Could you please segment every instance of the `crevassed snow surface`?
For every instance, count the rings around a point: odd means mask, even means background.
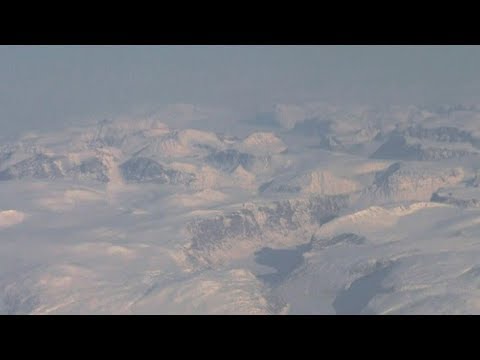
[[[227,134],[208,117],[214,113],[217,120],[221,111],[186,105],[171,106],[148,118],[121,118],[57,132],[28,134],[13,142],[0,144],[0,313],[5,314],[347,314],[453,314],[480,313],[480,180],[480,108],[441,106],[433,110],[411,106],[376,109],[372,107],[342,107],[315,103],[307,104],[278,104],[272,108],[268,129],[251,121],[232,125]]]

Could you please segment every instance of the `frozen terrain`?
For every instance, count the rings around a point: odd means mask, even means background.
[[[7,314],[480,314],[480,108],[462,106],[414,107],[340,107],[317,103],[302,104],[278,104],[256,121],[250,119],[227,126],[220,125],[222,111],[184,105],[171,107],[152,116],[112,119],[49,133],[31,133],[0,145],[0,313]]]

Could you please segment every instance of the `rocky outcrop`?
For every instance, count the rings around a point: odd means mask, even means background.
[[[370,158],[375,159],[392,159],[416,161],[435,161],[462,157],[477,154],[466,150],[450,149],[439,145],[438,147],[426,146],[419,143],[410,143],[404,135],[394,134],[371,155]]]
[[[298,230],[308,231],[309,228],[315,229],[336,217],[340,211],[348,206],[350,199],[346,196],[334,196],[330,197],[313,197],[306,199],[297,199],[281,201],[276,201],[270,204],[260,205],[251,204],[242,209],[211,218],[199,218],[194,220],[187,225],[187,231],[190,237],[190,244],[187,252],[192,256],[207,262],[214,261],[215,251],[226,249],[237,246],[241,243],[249,243],[252,248],[257,248],[268,243],[268,239],[274,237],[283,237],[291,235]]]
[[[92,180],[100,182],[105,183],[109,181],[108,170],[107,166],[98,158],[90,158],[83,161],[78,165],[73,168],[70,173],[75,178],[81,180]]]
[[[466,199],[458,198],[452,195],[446,195],[437,192],[433,193],[430,201],[440,203],[452,205],[464,208],[475,208],[480,207],[480,200],[474,199],[475,198],[470,199]]]
[[[50,179],[63,178],[64,174],[61,168],[61,163],[62,157],[54,157],[41,154],[37,154],[37,155],[19,162],[11,166],[0,172],[0,180],[8,180],[28,178],[37,179]]]
[[[382,203],[402,201],[429,201],[433,193],[442,187],[456,184],[463,180],[464,176],[464,171],[460,168],[453,168],[441,169],[424,167],[398,162],[396,162],[385,170],[377,173],[374,182],[362,192],[361,199],[374,203]]]
[[[247,153],[243,153],[237,150],[231,149],[221,151],[217,151],[212,153],[206,157],[206,161],[211,165],[217,169],[227,172],[232,172],[240,166],[247,170],[251,169],[254,163],[255,157],[252,155]]]
[[[355,182],[349,179],[337,176],[328,171],[314,170],[285,179],[275,179],[269,182],[262,184],[259,188],[259,193],[289,193],[294,194],[299,193],[321,195],[337,195],[350,193],[356,191],[359,185]]]
[[[195,179],[194,174],[180,172],[180,171],[169,169],[155,161],[151,159],[140,157],[132,158],[120,165],[120,170],[123,177],[127,182],[133,182],[146,183],[150,182],[155,183],[176,185],[177,184],[188,184]]]

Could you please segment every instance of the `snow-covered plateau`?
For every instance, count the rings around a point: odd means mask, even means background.
[[[226,133],[209,120],[211,112],[218,118],[220,111],[193,106],[182,112],[173,106],[155,116],[113,119],[48,133],[31,133],[0,145],[0,314],[480,314],[480,108],[460,106],[416,107],[341,107],[319,103],[274,105],[265,122],[237,121]]]

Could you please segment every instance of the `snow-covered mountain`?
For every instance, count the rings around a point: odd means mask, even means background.
[[[403,107],[334,106],[321,103],[279,104],[257,116],[257,122],[239,121],[230,127],[220,126],[219,113],[187,105],[169,107],[154,116],[108,120],[51,133],[30,133],[10,143],[0,144],[0,313],[54,314],[59,313],[196,313],[219,314],[364,313],[385,314],[408,313],[480,313],[478,268],[480,216],[480,108],[463,106]]]

